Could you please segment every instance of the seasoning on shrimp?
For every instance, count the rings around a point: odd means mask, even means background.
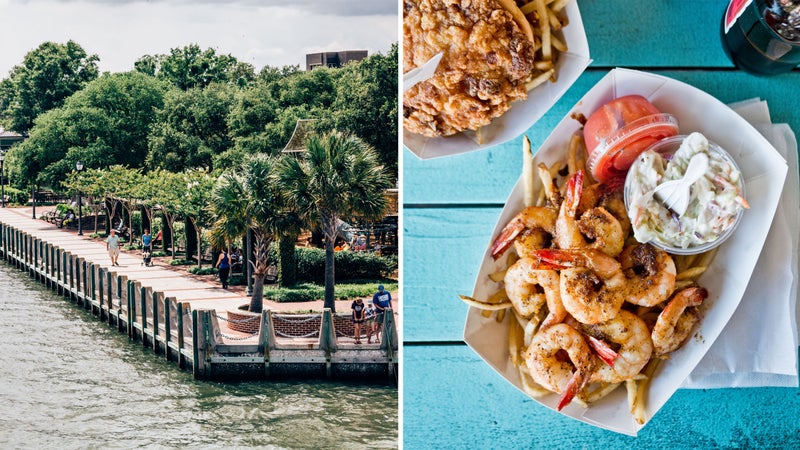
[[[561,205],[555,225],[555,240],[559,248],[590,248],[599,250],[613,257],[619,254],[622,250],[625,238],[621,224],[611,213],[601,206],[592,206],[587,209],[577,218],[584,197],[584,172],[580,170],[568,179],[565,198]]]
[[[553,265],[562,267],[560,274],[560,290],[562,303],[567,312],[581,323],[590,324],[600,323],[612,319],[616,316],[625,300],[625,278],[622,272],[620,264],[613,258],[599,251],[590,249],[575,249],[571,250],[541,250],[536,253],[541,260]]]
[[[572,398],[584,387],[593,368],[592,363],[592,353],[582,334],[573,327],[563,323],[554,325],[541,331],[535,335],[526,352],[525,359],[531,375],[534,381],[552,392],[563,394],[557,408],[559,410],[571,402]],[[566,362],[557,356],[564,350],[570,359]]]
[[[700,320],[696,309],[708,295],[707,289],[692,287],[681,290],[674,295],[660,314],[652,332],[652,338],[655,349],[657,355],[663,356],[679,348],[690,334],[694,326]]]
[[[560,323],[566,315],[560,296],[559,283],[559,274],[554,270],[542,269],[539,260],[528,258],[522,258],[515,263],[507,270],[504,280],[505,290],[517,313],[524,318],[529,318],[543,310],[547,306],[548,315],[541,327],[545,327],[552,323]]]

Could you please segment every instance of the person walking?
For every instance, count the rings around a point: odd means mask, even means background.
[[[107,245],[107,249],[113,266],[119,266],[118,262],[119,252],[120,254],[119,245],[119,238],[116,234],[116,230],[112,228],[108,237],[106,241]]]
[[[383,285],[378,285],[378,292],[374,294],[372,302],[376,311],[373,327],[373,331],[377,340],[384,318],[384,314],[387,309],[392,310],[392,301],[391,294],[385,290]]]
[[[223,290],[228,288],[228,277],[230,273],[231,261],[227,249],[223,249],[221,254],[219,256],[216,266],[219,270],[219,275]]]
[[[149,231],[149,229],[145,229],[143,234],[141,238],[142,240],[142,249],[143,253],[146,249],[148,252],[152,252],[152,246],[151,248],[152,240],[152,236]]]
[[[351,306],[352,312],[352,320],[354,328],[354,339],[356,344],[361,344],[361,325],[365,319],[365,306],[362,299],[358,298],[353,302]]]

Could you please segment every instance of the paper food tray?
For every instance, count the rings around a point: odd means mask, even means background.
[[[649,389],[646,404],[646,421],[650,420],[680,386],[721,332],[738,305],[746,288],[764,243],[779,201],[787,170],[786,162],[764,137],[746,121],[727,106],[708,94],[691,86],[663,76],[623,69],[615,69],[598,82],[561,121],[536,153],[534,165],[544,161],[548,165],[565,158],[570,136],[582,127],[572,116],[578,112],[586,117],[603,104],[614,98],[630,94],[641,94],[661,110],[677,117],[682,134],[700,131],[727,150],[742,169],[750,208],[745,213],[738,229],[720,248],[711,265],[698,282],[710,291],[703,308],[704,315],[695,332],[679,350],[671,354],[671,358],[661,363]],[[493,317],[485,318],[474,308],[469,309],[464,334],[466,343],[500,374],[521,390],[518,372],[510,360],[507,345],[507,328],[512,315],[508,314],[503,322],[497,323]],[[560,412],[581,421],[624,434],[635,435],[643,425],[636,424],[629,412],[624,387],[620,387],[612,394],[586,408],[572,403]],[[475,298],[486,298],[500,288],[499,284],[491,281],[487,275],[505,267],[505,258],[494,261],[487,246],[473,292]],[[489,245],[509,220],[523,208],[522,182],[518,181],[510,195],[489,241]],[[557,394],[534,400],[554,410],[558,401]]]
[[[511,108],[503,115],[494,119],[490,125],[483,128],[483,143],[478,145],[473,132],[460,133],[449,137],[430,138],[403,130],[403,143],[409,150],[422,159],[427,159],[458,154],[490,147],[501,144],[517,137],[529,128],[545,114],[578,78],[590,63],[589,50],[585,30],[576,1],[572,1],[564,9],[570,24],[561,30],[568,51],[560,54],[556,66],[557,82],[547,82],[530,91],[526,100],[513,103]]]

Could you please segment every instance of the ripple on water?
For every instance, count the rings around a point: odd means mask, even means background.
[[[154,447],[327,448],[397,448],[398,389],[388,386],[367,386],[330,382],[257,382],[223,383],[194,381],[190,373],[182,371],[93,318],[88,313],[64,300],[20,272],[0,262],[0,337],[10,351],[0,352],[0,401],[4,406],[0,427],[0,448],[105,448]],[[35,312],[39,327],[31,329],[31,315]]]

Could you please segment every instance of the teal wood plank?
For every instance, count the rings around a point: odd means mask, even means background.
[[[521,169],[521,148],[522,136],[506,144],[461,155],[430,160],[421,160],[407,150],[403,150],[403,185],[405,205],[430,204],[450,204],[503,203],[518,177]],[[768,102],[773,122],[784,122],[789,124],[795,132],[800,132],[800,116],[797,112],[797,106],[800,102],[800,72],[769,78],[756,77],[740,72],[698,71],[653,71],[687,83],[707,92],[726,103],[757,97],[764,99]],[[577,102],[608,70],[586,72],[555,106],[536,124],[525,133],[531,139],[533,148],[537,149],[557,124]]]
[[[622,435],[591,426],[553,412],[528,398],[494,372],[467,347],[459,345],[421,346],[404,347],[404,407],[403,442],[406,449],[437,448],[540,448],[557,449],[596,448],[616,449],[693,448],[800,448],[800,388],[763,388],[696,390],[679,390],[639,433],[638,438]]]
[[[461,340],[464,321],[468,307],[458,299],[458,294],[470,295],[488,239],[500,212],[499,208],[465,208],[461,209],[405,209],[403,218],[404,236],[403,268],[404,272],[403,293],[404,341]]]
[[[584,24],[594,67],[630,66],[635,67],[734,67],[722,50],[719,31],[722,17],[728,0],[704,0],[688,2],[680,0],[652,1],[606,0],[579,0],[578,4]]]

